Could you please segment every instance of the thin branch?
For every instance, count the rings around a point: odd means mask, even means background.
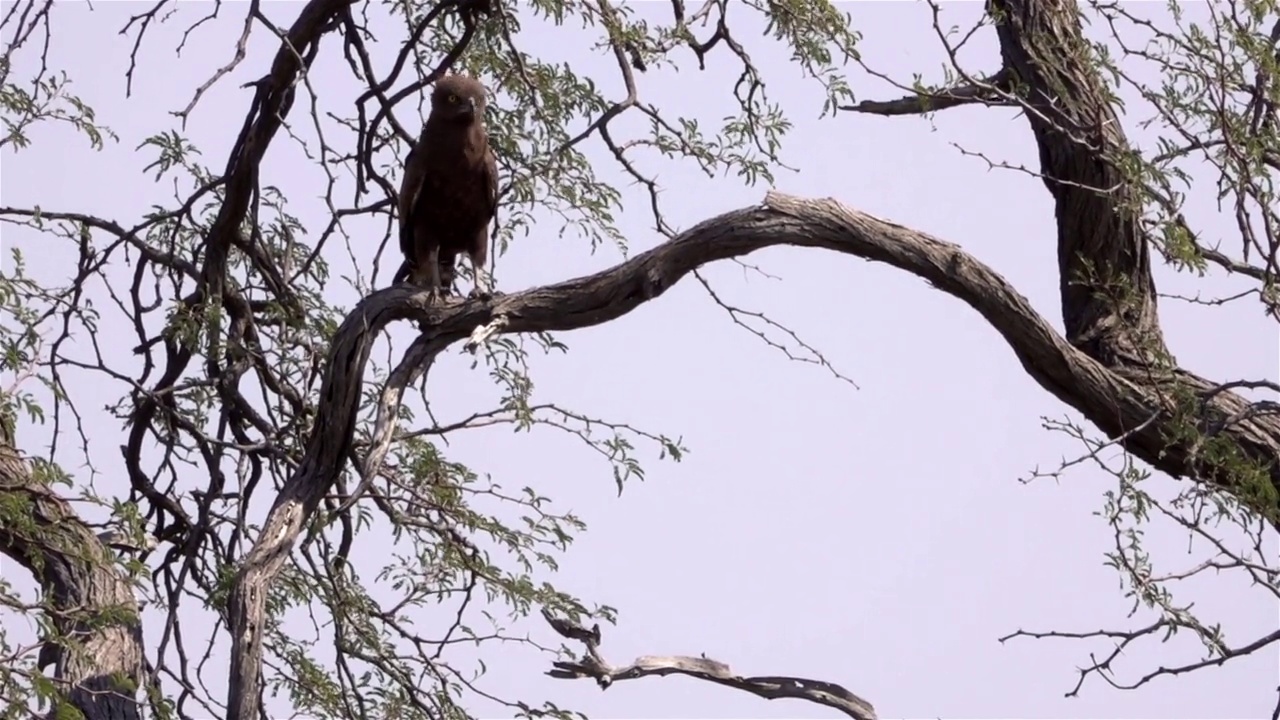
[[[1015,106],[1007,94],[1010,90],[1009,74],[1007,70],[1001,70],[995,74],[974,83],[964,83],[952,87],[933,90],[920,90],[915,94],[888,101],[865,100],[855,105],[845,105],[837,108],[844,111],[887,116],[914,115],[943,110],[964,105],[979,104],[990,107],[999,106]]]

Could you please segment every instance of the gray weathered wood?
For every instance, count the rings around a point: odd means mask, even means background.
[[[1123,367],[1108,367],[1061,337],[1004,278],[954,244],[847,207],[832,199],[808,200],[771,192],[763,204],[732,211],[702,222],[672,240],[615,267],[589,276],[507,295],[491,300],[428,305],[426,292],[399,285],[370,294],[346,317],[329,353],[316,422],[304,460],[282,490],[265,523],[258,542],[244,559],[230,597],[234,646],[231,674],[238,681],[257,676],[264,596],[302,529],[334,484],[350,449],[364,370],[374,340],[391,321],[412,320],[427,330],[420,342],[423,361],[452,344],[471,337],[482,338],[490,325],[500,334],[571,330],[610,322],[655,299],[698,266],[779,245],[826,249],[879,262],[913,273],[974,308],[998,331],[1032,377],[1052,394],[1078,410],[1144,460],[1174,476],[1214,482],[1214,475],[1200,476],[1192,448],[1172,446],[1160,435],[1161,420],[1174,410],[1165,377],[1146,385]],[[1280,424],[1275,416],[1247,414],[1248,402],[1229,390],[1205,395],[1206,420],[1239,419],[1219,427],[1255,459],[1271,460],[1280,452]],[[1190,389],[1210,389],[1215,384],[1181,370],[1175,381]],[[369,455],[383,455],[391,433],[375,433],[380,437]],[[871,310],[826,308],[822,312],[856,314]],[[376,474],[377,466],[366,464],[362,474]],[[1280,484],[1280,476],[1272,464],[1272,481]]]

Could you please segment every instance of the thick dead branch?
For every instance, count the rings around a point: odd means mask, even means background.
[[[887,116],[914,115],[943,110],[965,105],[978,104],[986,106],[1010,106],[1016,104],[1006,96],[1009,89],[1009,72],[1002,70],[992,76],[971,84],[967,83],[948,88],[933,90],[922,90],[912,95],[888,101],[864,100],[855,105],[839,106],[844,111]]]
[[[58,637],[46,637],[38,662],[39,666],[54,665],[53,677],[63,691],[66,701],[89,720],[131,720],[142,717],[135,696],[143,674],[142,629],[138,614],[139,608],[132,586],[114,564],[113,555],[65,501],[32,476],[28,464],[14,446],[13,424],[0,420],[0,551],[30,572],[43,590]],[[63,717],[55,705],[50,717]]]
[[[246,555],[230,594],[233,687],[250,688],[244,679],[258,676],[266,594],[301,531],[338,478],[350,450],[365,366],[375,339],[387,323],[411,319],[425,329],[421,342],[437,351],[475,335],[571,330],[609,322],[658,297],[698,266],[777,245],[823,248],[888,264],[912,272],[973,307],[1004,337],[1027,371],[1043,387],[1082,413],[1140,457],[1171,475],[1201,478],[1194,448],[1173,444],[1162,435],[1160,419],[1173,412],[1167,386],[1147,386],[1114,372],[1065,341],[1006,280],[957,246],[827,200],[806,200],[770,192],[764,204],[729,212],[701,223],[669,241],[611,269],[577,279],[479,302],[456,299],[450,304],[429,305],[426,293],[401,285],[378,291],[365,298],[344,320],[329,351],[317,417],[302,464],[283,487],[252,550]],[[1232,391],[1211,392],[1213,384],[1181,370],[1175,378],[1180,387],[1204,397],[1205,420],[1270,470],[1272,482],[1280,483],[1274,460],[1280,452],[1280,424],[1275,417],[1242,413],[1250,404]],[[229,704],[232,720],[252,717],[253,702],[232,694]],[[1229,417],[1243,418],[1232,424],[1222,422]],[[379,467],[369,466],[363,472],[376,473]]]
[[[587,677],[595,679],[602,689],[607,689],[613,682],[651,676],[682,675],[738,689],[766,699],[796,699],[812,702],[836,709],[855,720],[878,720],[872,704],[837,684],[787,676],[762,676],[744,677],[734,674],[726,664],[706,657],[670,656],[642,656],[626,666],[613,666],[604,660],[599,650],[600,634],[598,624],[588,630],[565,619],[553,617],[545,608],[542,615],[561,636],[583,643],[587,656],[575,661],[555,661],[553,669],[545,673],[555,678],[572,679]]]

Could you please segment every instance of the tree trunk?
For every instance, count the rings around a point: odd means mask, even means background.
[[[1067,340],[1124,381],[1103,393],[1079,387],[1056,393],[1135,455],[1172,476],[1207,480],[1226,489],[1276,525],[1280,480],[1280,420],[1222,386],[1179,368],[1166,346],[1160,326],[1147,237],[1140,224],[1142,190],[1122,168],[1131,151],[1112,104],[1112,95],[1082,34],[1079,8],[1074,0],[990,0],[1006,72],[1012,72],[1039,149],[1042,179],[1055,201],[1062,310]]]
[[[143,673],[143,650],[139,606],[130,583],[114,564],[111,553],[65,502],[33,476],[27,462],[15,448],[12,417],[0,422],[0,527],[0,551],[31,572],[39,584],[59,638],[46,638],[39,665],[52,663],[62,699],[91,720],[133,720],[142,716],[135,698]],[[49,718],[63,717],[56,706],[49,712]]]

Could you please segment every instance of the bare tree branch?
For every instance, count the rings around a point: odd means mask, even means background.
[[[1145,386],[1114,372],[1065,341],[1006,280],[957,246],[828,200],[806,200],[771,192],[762,205],[729,212],[701,223],[669,241],[611,269],[566,282],[515,293],[484,302],[455,299],[450,304],[428,304],[426,293],[401,285],[374,292],[355,307],[338,330],[328,356],[317,416],[301,466],[282,488],[258,539],[237,573],[230,600],[231,633],[234,640],[232,677],[254,677],[257,671],[244,665],[258,660],[246,649],[260,640],[266,593],[301,531],[338,478],[351,447],[365,364],[377,335],[393,320],[415,320],[425,330],[421,342],[439,351],[478,332],[473,345],[483,341],[484,335],[569,330],[607,323],[656,298],[699,266],[776,245],[823,248],[882,262],[912,272],[978,310],[1006,340],[1032,376],[1048,391],[1087,415],[1106,432],[1115,432],[1125,447],[1170,474],[1201,479],[1194,449],[1171,444],[1152,417],[1167,417],[1172,411],[1164,385]],[[1262,414],[1219,429],[1268,462],[1280,452],[1280,420]],[[1237,394],[1220,390],[1208,396],[1212,383],[1180,370],[1177,380],[1186,388],[1202,388],[1206,412],[1220,420],[1250,405]],[[395,413],[386,395],[380,412]],[[364,474],[377,473],[377,466],[365,466]]]
[[[734,674],[726,664],[706,657],[670,656],[642,656],[626,666],[614,666],[605,661],[599,650],[600,634],[598,624],[588,630],[568,620],[554,617],[545,608],[542,615],[555,631],[564,637],[584,643],[587,656],[577,661],[556,661],[546,674],[559,679],[594,678],[602,689],[607,689],[613,682],[651,676],[682,675],[742,690],[766,699],[795,699],[808,701],[836,709],[855,720],[878,720],[872,704],[837,684],[787,676],[762,676],[744,677]]]
[[[1114,645],[1110,652],[1092,658],[1092,665],[1078,670],[1078,680],[1072,690],[1065,694],[1068,698],[1077,696],[1088,677],[1093,674],[1100,676],[1110,685],[1118,689],[1134,689],[1144,685],[1158,677],[1183,674],[1209,667],[1220,667],[1233,658],[1249,655],[1272,645],[1280,640],[1280,630],[1269,633],[1240,647],[1223,647],[1219,655],[1203,660],[1171,667],[1162,666],[1147,673],[1135,681],[1126,683],[1115,680],[1113,663],[1126,652],[1132,643],[1146,636],[1162,636],[1166,638],[1188,623],[1186,618],[1163,618],[1145,627],[1132,631],[1118,631],[1102,630],[1086,632],[1066,632],[1058,631],[1038,632],[1019,630],[998,639],[1002,643],[1015,638],[1024,637],[1041,639],[1048,638],[1089,639],[1105,638]]]
[[[471,420],[405,432],[404,392],[454,343],[483,354],[510,393],[501,410],[470,415],[499,422],[528,420],[546,406],[529,403],[523,351],[499,336],[531,333],[547,349],[559,343],[548,334],[617,320],[707,264],[777,245],[821,248],[885,263],[918,276],[977,310],[1004,339],[1035,382],[1096,424],[1111,440],[1088,445],[1094,462],[1101,447],[1122,448],[1214,501],[1227,492],[1280,528],[1280,405],[1241,397],[1244,388],[1276,388],[1264,382],[1209,382],[1176,365],[1160,328],[1148,247],[1189,264],[1187,253],[1266,283],[1275,276],[1278,224],[1268,219],[1260,241],[1238,203],[1245,261],[1208,249],[1184,221],[1166,175],[1149,182],[1117,121],[1114,94],[1082,29],[1075,0],[990,0],[1004,66],[990,77],[960,69],[956,53],[987,21],[951,43],[934,4],[934,27],[955,66],[944,88],[895,83],[904,98],[839,106],[842,110],[888,116],[921,113],[969,104],[1016,106],[1024,110],[1041,151],[1039,176],[1056,202],[1064,338],[1005,279],[955,245],[838,204],[771,193],[763,204],[723,214],[677,235],[660,213],[657,179],[632,152],[651,151],[692,159],[711,177],[724,168],[768,180],[787,121],[765,93],[765,77],[730,30],[725,2],[710,2],[687,17],[682,0],[673,2],[674,31],[655,37],[621,5],[600,0],[577,9],[613,49],[626,98],[608,103],[590,78],[541,62],[520,50],[514,13],[484,0],[441,0],[388,6],[404,17],[406,38],[389,71],[377,69],[368,19],[353,0],[309,0],[286,31],[250,7],[243,28],[260,22],[281,41],[270,70],[251,86],[252,99],[224,167],[214,171],[188,158],[189,143],[176,135],[148,139],[196,182],[194,192],[174,210],[151,214],[132,229],[84,214],[0,208],[6,222],[48,226],[81,253],[71,290],[54,292],[15,275],[24,302],[10,308],[30,330],[62,318],[45,370],[56,397],[53,438],[60,436],[60,408],[69,408],[88,451],[79,411],[61,378],[62,367],[90,370],[127,386],[130,398],[112,410],[129,421],[124,461],[133,492],[112,514],[146,516],[131,530],[93,536],[14,449],[11,426],[0,443],[0,499],[15,498],[25,514],[0,516],[0,550],[20,558],[42,582],[53,626],[42,652],[72,689],[106,677],[136,681],[141,661],[134,595],[112,569],[102,543],[121,550],[168,545],[152,579],[169,612],[147,682],[166,674],[177,682],[179,715],[193,685],[179,621],[181,598],[222,598],[226,567],[239,567],[224,607],[232,641],[227,717],[248,720],[261,714],[264,644],[278,658],[305,651],[288,638],[272,637],[269,592],[291,563],[324,587],[336,637],[378,637],[370,621],[414,645],[424,678],[448,686],[436,649],[452,643],[462,615],[438,643],[414,636],[393,616],[413,601],[456,592],[465,609],[484,576],[461,500],[436,519],[433,492],[473,473],[419,438],[467,425]],[[330,333],[337,311],[324,302],[326,240],[347,235],[344,219],[387,213],[395,192],[374,156],[408,138],[392,110],[459,60],[472,72],[501,71],[508,101],[495,104],[513,198],[552,190],[551,201],[513,201],[511,229],[533,230],[533,207],[551,208],[600,239],[624,241],[613,220],[621,196],[593,173],[577,142],[597,133],[626,173],[647,189],[655,223],[668,242],[602,273],[485,301],[427,305],[423,294],[404,286],[372,292]],[[690,47],[699,61],[717,46],[735,54],[743,70],[732,94],[742,109],[715,140],[642,100],[633,70],[658,67],[676,47]],[[426,528],[419,550],[457,555],[451,569],[410,561],[411,588],[387,616],[365,611],[356,567],[346,561],[354,538],[353,507],[375,481],[389,488],[372,499],[397,528]],[[642,658],[620,669],[598,657],[599,631],[559,624],[557,630],[588,644],[589,660],[558,665],[559,672],[611,680],[679,672],[769,697],[795,697],[831,705],[854,717],[875,717],[870,705],[834,685],[793,678],[741,678],[707,658]],[[281,130],[313,157],[290,115],[299,89],[308,94],[327,187],[328,226],[308,248],[302,224],[284,209],[283,191],[260,183],[263,158]],[[395,688],[424,717],[447,715],[401,661],[372,656],[339,640],[329,715],[391,714],[384,688]],[[818,1],[802,14],[773,2],[761,10],[830,92],[829,107],[852,96],[820,47],[852,48],[847,18]],[[351,72],[370,87],[357,101],[357,118],[332,118],[355,135],[351,153],[339,152],[326,138],[310,68],[330,32],[340,35]],[[104,294],[133,322],[140,360],[124,372],[104,363],[84,284],[121,261],[135,271],[127,300],[108,282]],[[388,323],[414,321],[423,330],[376,394],[363,387],[372,348]],[[11,54],[40,26],[48,46],[48,1],[34,0],[0,18],[0,29],[17,22],[0,71],[7,78]],[[786,327],[723,302],[708,284],[708,293],[738,321],[749,317],[787,341],[748,329],[791,357],[792,344],[827,362]],[[334,201],[337,167],[354,168],[358,198],[374,180],[391,198],[342,209]],[[1275,109],[1263,100],[1271,74],[1259,72],[1252,85],[1253,133],[1267,132]],[[261,532],[247,518],[258,487],[280,488]],[[89,329],[94,361],[63,356],[76,324]],[[636,137],[611,123],[624,109],[645,115],[653,134]],[[621,427],[558,409],[547,425]],[[135,53],[152,21],[164,22],[165,0],[136,18]],[[1230,142],[1226,132],[1211,141],[1183,137],[1169,157]],[[123,607],[127,621],[94,624],[75,612]],[[386,685],[369,693],[352,660],[376,667]],[[113,709],[136,685],[107,689],[94,713]],[[360,483],[343,503],[336,500],[350,460]],[[1211,562],[1203,568],[1237,567],[1270,578],[1266,563]],[[177,467],[198,466],[208,486],[192,491]],[[59,117],[40,106],[16,122],[13,145],[34,117]],[[143,317],[164,309],[164,330],[149,335]],[[1267,207],[1270,193],[1251,179],[1253,204]],[[1249,247],[1270,250],[1266,264],[1248,265]],[[142,468],[154,439],[161,449],[155,470]],[[695,39],[695,20],[716,27],[705,42]],[[1260,135],[1262,169],[1278,167]],[[338,548],[320,529],[342,522]],[[1140,578],[1138,584],[1189,576],[1191,571]],[[1216,127],[1243,127],[1224,110]],[[1276,312],[1270,284],[1256,292]],[[496,15],[481,28],[475,16],[492,9]],[[1233,163],[1254,152],[1228,148]],[[1149,220],[1153,201],[1168,220]],[[1202,638],[1219,632],[1195,621]],[[393,89],[408,68],[416,77]],[[244,33],[231,56],[243,57]],[[36,82],[48,71],[42,54]]]

